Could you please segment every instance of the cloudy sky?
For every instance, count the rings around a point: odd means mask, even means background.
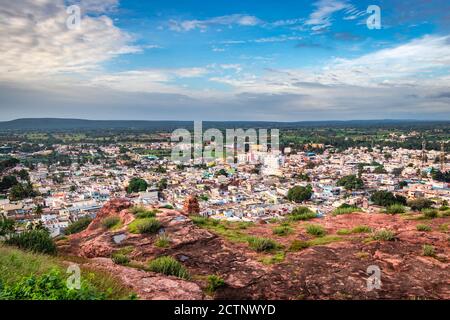
[[[316,1],[218,0],[211,1],[197,0],[0,0],[0,121],[28,117],[64,117],[94,119],[199,120],[263,120],[284,121],[370,119],[450,119],[450,2],[446,0],[388,0],[320,0]],[[381,29],[369,29],[366,22],[371,14],[366,11],[371,4],[381,7]],[[75,4],[82,10],[79,28],[71,24],[74,20],[67,8]]]

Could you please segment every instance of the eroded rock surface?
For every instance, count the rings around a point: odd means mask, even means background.
[[[285,257],[283,262],[268,265],[260,262],[262,255],[251,250],[245,242],[232,242],[194,225],[188,217],[178,211],[161,209],[157,216],[163,227],[162,231],[170,237],[171,243],[166,249],[155,246],[157,235],[135,235],[127,232],[127,226],[135,217],[127,211],[131,204],[123,200],[115,200],[105,206],[87,230],[77,235],[71,236],[68,245],[61,248],[65,253],[90,258],[105,258],[90,260],[93,266],[105,269],[117,275],[126,283],[137,290],[142,299],[203,299],[200,287],[204,288],[206,276],[217,273],[225,280],[226,286],[217,290],[214,298],[219,299],[410,299],[415,298],[450,299],[449,231],[439,231],[439,226],[450,222],[448,217],[427,221],[434,229],[430,232],[420,232],[416,230],[416,225],[424,222],[404,219],[398,216],[358,213],[325,218],[294,225],[294,233],[286,237],[273,236],[271,225],[256,224],[245,231],[249,235],[273,238],[284,246]],[[340,237],[340,241],[315,246],[296,252],[287,251],[293,240],[312,239],[303,229],[306,223],[320,223],[330,235],[336,235],[337,230],[365,225],[374,229],[389,228],[396,233],[396,241],[367,241],[368,234],[354,234]],[[193,277],[191,282],[154,274],[141,270],[115,265],[108,259],[112,253],[125,248],[129,249],[129,257],[135,262],[145,266],[149,260],[162,255],[172,256],[185,265]],[[368,266],[378,266],[381,270],[381,289],[367,290]],[[110,215],[120,216],[123,227],[113,231],[107,231],[102,228],[100,221]],[[436,247],[437,257],[424,257],[421,249],[425,243]],[[118,244],[113,241],[113,236],[125,233],[126,238]]]

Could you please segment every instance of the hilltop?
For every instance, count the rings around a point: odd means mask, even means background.
[[[448,278],[449,264],[449,227],[450,217],[446,214],[438,218],[426,220],[419,214],[396,215],[357,213],[285,223],[258,224],[222,222],[200,217],[188,217],[182,212],[172,210],[148,208],[144,215],[152,215],[158,222],[159,229],[156,233],[144,234],[130,232],[135,221],[142,220],[127,200],[114,200],[106,205],[86,230],[59,242],[59,249],[62,254],[79,256],[86,260],[87,265],[116,275],[143,299],[367,299],[450,299],[450,294]],[[152,261],[161,256],[173,257],[190,274],[189,278],[181,279],[156,273],[148,268]],[[367,291],[368,266],[378,266],[381,270],[382,289]],[[116,225],[110,229],[105,229],[103,221],[112,217],[117,218]],[[424,245],[433,246],[433,255],[424,255]],[[426,223],[429,227],[428,231],[418,231],[417,225]],[[308,225],[314,225],[320,232],[311,235]],[[221,284],[210,291],[212,279]],[[168,241],[161,246],[161,232]],[[284,226],[287,232],[279,232]]]

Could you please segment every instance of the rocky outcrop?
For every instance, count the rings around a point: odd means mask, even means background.
[[[193,195],[186,197],[183,208],[185,213],[189,215],[198,215],[200,212],[200,208],[197,196]]]
[[[130,204],[122,199],[106,204],[88,229],[78,235],[71,236],[64,250],[67,254],[96,259],[89,260],[92,265],[118,275],[126,283],[137,290],[140,297],[144,299],[198,299],[202,298],[200,287],[204,288],[206,276],[218,273],[227,283],[215,293],[215,299],[411,299],[415,298],[434,299],[450,299],[449,260],[449,233],[441,226],[450,223],[449,217],[425,221],[433,230],[429,232],[417,232],[416,225],[425,222],[392,215],[356,213],[290,224],[294,233],[283,237],[273,236],[272,225],[255,224],[242,232],[254,236],[273,238],[284,247],[285,258],[282,262],[267,265],[260,262],[262,257],[272,257],[251,250],[245,242],[230,241],[207,230],[195,226],[190,219],[178,211],[161,209],[157,216],[162,225],[161,232],[170,238],[170,246],[162,248],[155,245],[158,235],[134,235],[127,232],[127,225],[135,218],[128,211]],[[137,264],[145,265],[149,260],[162,255],[172,256],[186,266],[195,280],[190,282],[112,264],[109,258],[112,252],[128,249],[128,256]],[[315,238],[304,232],[307,223],[321,224],[337,240],[325,245],[314,245],[306,249],[294,252],[288,249],[293,240],[310,240]],[[350,229],[363,225],[375,230],[386,228],[393,230],[396,236],[395,241],[371,241],[368,234],[354,233],[337,237],[337,230]],[[380,267],[382,287],[376,290],[367,290],[368,266]],[[105,231],[99,221],[110,215],[120,216],[123,226],[120,230]],[[436,250],[436,257],[425,257],[422,253],[423,244],[433,245]],[[121,241],[115,241],[117,235]]]
[[[122,283],[132,289],[135,294],[137,294],[139,299],[148,300],[202,300],[204,295],[201,289],[197,284],[173,277],[169,277],[150,272],[147,272],[114,264],[110,259],[102,258],[96,258],[91,260],[84,266],[91,268],[104,271],[114,275],[122,281]]]

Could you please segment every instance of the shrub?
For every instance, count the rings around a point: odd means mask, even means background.
[[[156,247],[165,248],[169,247],[171,239],[164,233],[159,235],[158,236],[155,242]]]
[[[135,218],[149,218],[156,217],[157,210],[148,210],[141,206],[135,206],[137,207],[133,207],[130,211],[137,217]]]
[[[303,221],[313,219],[317,217],[317,214],[311,211],[309,208],[305,207],[297,207],[299,208],[295,208],[289,216],[289,219],[293,221]]]
[[[386,229],[382,229],[377,231],[373,234],[373,238],[374,240],[383,241],[391,241],[395,240],[395,233],[391,230]]]
[[[42,275],[33,275],[24,277],[16,283],[9,285],[0,285],[0,300],[104,300],[106,295],[93,288],[91,285],[84,281],[82,281],[80,290],[69,289],[66,283],[66,279],[59,270],[54,269]]]
[[[207,279],[208,280],[208,284],[206,288],[206,291],[211,294],[212,293],[213,293],[218,289],[224,286],[225,284],[225,282],[220,276],[216,275],[209,275]]]
[[[0,236],[4,236],[13,233],[15,230],[15,221],[11,219],[5,219],[0,216]]]
[[[402,196],[398,195],[394,195],[393,193],[386,191],[375,191],[377,192],[373,193],[370,200],[376,204],[376,205],[383,206],[389,206],[397,203],[400,204],[405,205],[406,203],[406,198]]]
[[[311,184],[306,187],[300,186],[296,186],[290,189],[288,192],[287,198],[291,201],[298,203],[308,200],[311,198],[313,193]]]
[[[419,231],[423,231],[425,232],[430,231],[433,229],[430,226],[422,224],[420,224],[416,226],[416,229]]]
[[[422,210],[422,212],[424,217],[429,219],[433,219],[438,217],[438,212],[434,209],[426,209]]]
[[[120,218],[116,216],[105,217],[101,222],[102,226],[107,229],[111,229],[119,225],[120,221]]]
[[[386,213],[391,214],[399,214],[407,212],[404,206],[400,204],[395,204],[388,206],[386,209]]]
[[[311,235],[321,237],[325,235],[326,233],[326,231],[322,226],[318,225],[308,225],[306,228],[307,233]]]
[[[265,238],[251,237],[247,239],[247,240],[251,248],[259,252],[268,252],[273,250],[277,248],[278,246],[276,242],[270,239]]]
[[[124,254],[118,253],[116,253],[112,255],[112,259],[115,264],[122,265],[127,265],[130,261],[130,259]]]
[[[57,251],[56,246],[54,242],[51,238],[49,234],[46,230],[29,230],[31,231],[26,231],[19,234],[13,234],[10,238],[6,240],[6,244],[12,245],[22,249],[45,254],[55,255]]]
[[[352,231],[348,229],[341,229],[337,231],[337,234],[340,235],[348,235],[352,233]]]
[[[439,208],[439,211],[446,211],[450,209],[450,207],[443,205]]]
[[[429,208],[433,205],[433,202],[431,200],[423,198],[419,198],[412,200],[408,201],[408,206],[412,208],[411,209],[416,211],[420,211],[424,209]]]
[[[347,190],[355,190],[362,189],[364,188],[364,184],[363,180],[359,178],[355,175],[351,175],[343,177],[337,181],[337,185],[340,186],[344,187]]]
[[[201,216],[192,216],[191,219],[195,225],[206,225],[208,221],[208,218]]]
[[[356,212],[361,211],[361,209],[355,206],[341,206],[333,211],[332,215],[335,216],[344,214],[348,214]]]
[[[307,248],[311,245],[306,241],[298,240],[294,240],[291,245],[289,249],[291,251],[299,251]]]
[[[281,236],[287,236],[287,235],[292,233],[293,231],[291,227],[284,225],[285,226],[281,225],[272,229],[273,233],[273,234]]]
[[[136,234],[154,234],[161,228],[161,224],[157,219],[153,218],[146,218],[144,219],[137,219],[128,225],[128,228],[129,232]]]
[[[425,244],[422,249],[423,250],[423,254],[424,256],[428,256],[432,257],[435,256],[435,248],[433,246]]]
[[[187,270],[183,265],[173,258],[168,256],[163,256],[150,261],[149,266],[149,270],[153,272],[159,273],[170,276],[175,276],[182,279],[188,279],[190,278],[189,274]]]
[[[87,228],[92,221],[93,219],[89,217],[84,217],[75,222],[74,222],[67,227],[65,231],[65,234],[68,235],[79,233]]]
[[[367,226],[362,225],[360,226],[356,226],[356,227],[352,229],[352,233],[368,233],[372,232],[372,229],[371,228]]]

